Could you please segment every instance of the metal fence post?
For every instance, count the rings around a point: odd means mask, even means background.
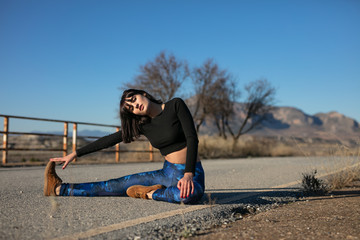
[[[2,163],[5,164],[7,163],[8,146],[8,137],[9,121],[9,117],[4,117],[4,126],[3,143],[3,148],[4,150],[2,152]]]
[[[120,143],[116,144],[116,162],[118,163],[120,160]],[[118,126],[116,129],[117,132],[121,130],[120,129]]]
[[[149,152],[150,156],[148,157],[150,157],[150,161],[153,162],[154,160],[153,151],[153,147],[149,141]]]
[[[62,137],[62,144],[57,142],[56,147],[51,147],[46,149],[46,151],[55,151],[62,152],[64,157],[69,153],[70,149],[70,142],[69,135],[71,134],[69,129],[70,125],[68,124],[73,124],[72,149],[75,153],[77,146],[77,128],[79,124],[85,125],[107,127],[116,128],[119,132],[121,129],[121,127],[117,125],[102,124],[83,122],[77,122],[62,120],[29,117],[19,116],[6,115],[0,114],[0,117],[4,118],[3,130],[2,132],[0,128],[0,132],[3,136],[3,144],[0,143],[0,150],[2,153],[2,164],[7,164],[11,157],[9,159],[9,151],[44,151],[45,149],[41,147],[40,148],[32,146],[26,147],[27,148],[17,147],[16,141],[14,147],[9,144],[9,137],[15,135],[32,135],[37,136],[58,137],[58,138]],[[59,123],[64,124],[63,130],[63,134],[43,133],[28,132],[24,132],[10,131],[9,126],[10,118],[29,120],[41,121],[50,122],[55,122]],[[119,144],[117,144],[115,150],[110,151],[116,153],[116,162],[120,162],[120,154],[122,151]],[[142,152],[150,152],[150,161],[154,160],[152,146],[149,145],[150,151],[139,151]],[[96,136],[86,136],[86,138],[99,138]],[[138,151],[134,151],[124,150],[124,152],[140,152]]]
[[[73,134],[72,139],[73,137],[72,144],[72,151],[75,152],[77,147],[77,123],[73,123]],[[76,158],[73,160],[76,161]]]
[[[63,144],[63,156],[65,157],[67,154],[67,148],[68,132],[68,123],[66,122],[64,122],[64,129]]]

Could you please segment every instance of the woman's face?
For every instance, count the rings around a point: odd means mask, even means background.
[[[136,94],[131,97],[126,99],[126,108],[131,112],[136,115],[148,115],[148,113],[150,101],[148,98],[140,94]]]

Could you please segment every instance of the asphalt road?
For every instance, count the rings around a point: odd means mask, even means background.
[[[21,167],[19,168],[0,168],[0,219],[0,239],[50,239],[63,238],[67,239],[86,238],[95,238],[99,234],[106,235],[107,232],[124,231],[129,227],[133,227],[159,219],[166,221],[167,218],[177,215],[200,210],[207,207],[209,198],[205,197],[203,202],[190,206],[147,200],[134,199],[126,197],[43,197],[43,172],[45,167]],[[238,201],[246,196],[273,188],[277,189],[300,186],[300,181],[303,173],[317,169],[320,176],[353,162],[346,159],[330,157],[326,158],[320,157],[315,158],[293,157],[291,158],[263,158],[202,160],[206,176],[206,192],[215,203],[220,205],[230,201]],[[99,181],[114,178],[133,173],[158,169],[162,167],[162,163],[134,163],[130,164],[90,165],[71,165],[65,170],[57,169],[59,176],[66,182],[80,182]]]

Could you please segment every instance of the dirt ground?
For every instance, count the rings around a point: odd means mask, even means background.
[[[360,239],[360,184],[356,183],[352,187],[336,191],[324,196],[315,196],[304,198],[297,202],[288,204],[268,211],[246,217],[231,224],[220,227],[200,236],[194,237],[192,239],[202,240],[239,239],[341,239]]]

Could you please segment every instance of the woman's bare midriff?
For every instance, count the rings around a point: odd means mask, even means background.
[[[184,148],[180,150],[169,154],[165,156],[165,159],[169,162],[176,164],[185,164],[186,162],[187,147]],[[200,161],[199,156],[197,156],[197,161]]]

